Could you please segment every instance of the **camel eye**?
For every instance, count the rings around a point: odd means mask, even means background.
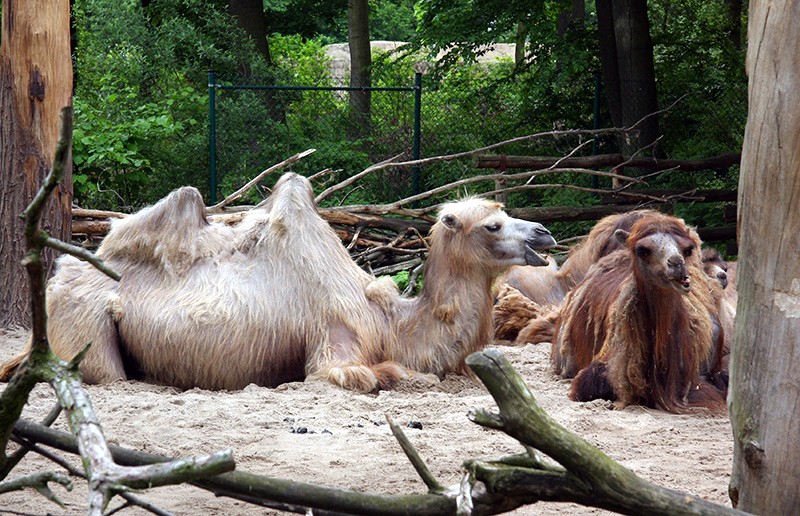
[[[492,224],[485,226],[488,231],[493,233],[496,232],[500,231],[502,227],[502,225],[498,223],[494,223],[496,224]]]
[[[683,253],[686,258],[690,257],[693,254],[694,246],[690,246],[686,248]]]
[[[652,251],[648,248],[643,246],[638,246],[640,247],[636,247],[635,252],[638,257],[643,258],[650,256],[651,252]]]

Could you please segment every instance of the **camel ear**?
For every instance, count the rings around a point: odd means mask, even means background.
[[[453,214],[448,213],[448,214],[443,215],[440,219],[444,226],[452,230],[457,230],[461,228],[462,224],[460,220]]]
[[[615,238],[620,242],[624,244],[625,244],[630,234],[629,232],[622,229],[617,229],[614,233]]]

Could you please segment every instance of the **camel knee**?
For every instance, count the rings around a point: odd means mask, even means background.
[[[378,379],[374,372],[368,367],[363,365],[345,365],[329,367],[321,371],[307,375],[307,380],[326,380],[345,389],[352,390],[365,393],[377,391],[379,387]]]
[[[573,381],[569,397],[574,401],[589,401],[597,399],[603,399],[612,401],[616,401],[616,396],[608,378],[608,372],[606,364],[602,362],[594,361],[587,367],[580,371]]]

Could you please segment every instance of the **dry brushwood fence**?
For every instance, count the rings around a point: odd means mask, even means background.
[[[458,190],[468,185],[478,183],[493,183],[496,187],[487,194],[502,202],[509,193],[534,189],[573,189],[597,194],[601,200],[598,205],[510,208],[506,211],[513,217],[543,223],[597,220],[608,215],[646,207],[670,211],[676,202],[727,202],[726,222],[735,219],[736,190],[661,190],[647,189],[646,178],[626,176],[622,173],[626,167],[649,170],[654,174],[669,172],[726,169],[739,163],[740,155],[732,154],[697,160],[668,160],[638,157],[626,157],[620,154],[579,157],[548,158],[523,156],[490,155],[482,153],[508,143],[535,137],[549,137],[588,131],[558,131],[519,138],[470,152],[403,162],[397,157],[375,165],[338,184],[328,187],[317,196],[318,203],[351,186],[368,174],[392,167],[413,167],[439,161],[472,158],[477,169],[495,169],[494,173],[480,174],[444,185],[389,204],[377,205],[346,205],[320,209],[322,216],[334,228],[355,261],[366,270],[376,275],[390,275],[406,270],[412,280],[418,277],[427,254],[426,235],[434,220],[435,205],[424,208],[414,208],[419,201]],[[242,214],[255,206],[233,205],[269,174],[290,166],[315,150],[309,149],[268,168],[218,204],[206,208],[210,217],[233,224],[241,220]],[[72,241],[93,249],[108,230],[112,219],[124,217],[124,213],[73,208]],[[614,185],[611,189],[589,188],[568,184],[535,182],[533,180],[565,173],[575,173],[611,178]],[[736,232],[734,224],[715,227],[698,228],[698,232],[704,241],[735,240]],[[315,181],[320,181],[333,171],[326,169],[311,177]],[[598,170],[610,167],[610,171]]]
[[[734,510],[646,482],[584,440],[566,430],[542,410],[520,376],[497,350],[486,350],[467,357],[467,364],[493,396],[499,411],[473,410],[469,418],[475,424],[507,434],[519,442],[524,453],[491,461],[466,459],[461,484],[449,487],[442,485],[431,473],[399,426],[388,420],[398,443],[429,490],[425,494],[381,495],[319,486],[236,471],[231,449],[207,455],[176,459],[152,455],[109,445],[77,371],[80,355],[68,364],[51,353],[47,336],[45,310],[45,275],[40,255],[46,246],[88,261],[117,281],[120,277],[85,249],[52,239],[40,227],[42,207],[60,180],[71,140],[72,108],[62,111],[62,129],[52,171],[25,213],[25,235],[29,252],[25,260],[32,296],[32,350],[0,395],[0,494],[33,486],[42,495],[58,504],[58,498],[50,488],[51,484],[72,485],[68,475],[57,470],[13,478],[14,468],[26,453],[39,453],[70,474],[88,479],[87,514],[102,515],[113,497],[122,496],[128,504],[156,514],[166,514],[129,491],[186,482],[223,496],[262,506],[306,514],[496,514],[539,501],[569,501],[628,514],[742,514]],[[404,200],[390,205],[327,210],[327,220],[350,228],[344,239],[357,246],[361,240],[398,257],[408,248],[424,246],[424,224],[431,223],[428,211],[406,207],[412,201]],[[19,419],[32,388],[39,383],[49,383],[60,402],[41,424]],[[215,216],[235,220],[238,215],[225,208],[246,190],[241,190],[207,211]],[[83,470],[72,466],[50,449],[81,455]],[[48,427],[63,413],[67,418],[71,434],[54,431]],[[399,228],[387,215],[405,215],[414,223]],[[265,174],[301,158],[303,153],[267,170]],[[339,184],[321,193],[318,199],[348,185]],[[395,237],[375,236],[393,230]],[[19,446],[8,454],[11,441]]]

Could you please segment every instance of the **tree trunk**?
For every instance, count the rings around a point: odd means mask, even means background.
[[[585,16],[585,0],[571,0],[570,8],[562,11],[558,14],[557,21],[557,33],[562,36],[565,35],[572,25],[579,23],[583,23]]]
[[[658,107],[653,56],[653,48],[650,36],[646,0],[613,0],[612,4],[620,90],[622,123],[626,127],[630,127],[646,116],[657,111]],[[656,141],[660,134],[657,116],[651,116],[638,126],[639,131],[638,138],[631,138],[623,152],[629,154]]]
[[[520,21],[516,24],[515,37],[515,54],[514,52],[515,68],[521,69],[525,63],[527,43],[528,33],[528,28],[526,22]]]
[[[350,72],[350,87],[359,88],[367,88],[371,86],[370,68],[371,64],[371,51],[369,29],[369,6],[367,0],[348,0],[348,36],[351,67]],[[369,90],[350,91],[350,106],[353,124],[353,136],[362,137],[369,134],[371,103],[371,94]]]
[[[70,52],[70,21],[68,0],[37,2],[17,2],[2,0],[2,44],[0,48],[0,165],[0,280],[3,286],[0,290],[0,327],[29,325],[29,296],[26,275],[20,262],[25,253],[21,213],[34,196],[52,165],[59,129],[59,115],[61,108],[71,104],[72,88],[72,70]],[[51,199],[42,225],[53,237],[69,240],[70,234],[72,190],[71,181],[71,167],[67,168],[64,180]],[[52,264],[52,254],[48,253],[46,263]]]
[[[244,30],[254,43],[258,52],[263,56],[267,64],[272,64],[268,43],[266,23],[262,0],[229,0],[228,4],[230,13],[236,18],[238,26]]]
[[[800,191],[800,114],[795,107],[800,104],[800,34],[793,24],[800,14],[800,0],[780,2],[751,2],[749,15],[747,68],[749,79],[749,114],[744,139],[739,190],[739,213],[740,249],[737,279],[739,298],[731,366],[729,404],[734,440],[733,473],[730,488],[731,499],[738,508],[758,514],[797,514],[800,502],[800,385],[797,380],[800,367]]]
[[[728,11],[729,22],[728,35],[730,42],[736,50],[741,50],[742,43],[741,38],[742,8],[742,0],[727,0],[725,1]]]

